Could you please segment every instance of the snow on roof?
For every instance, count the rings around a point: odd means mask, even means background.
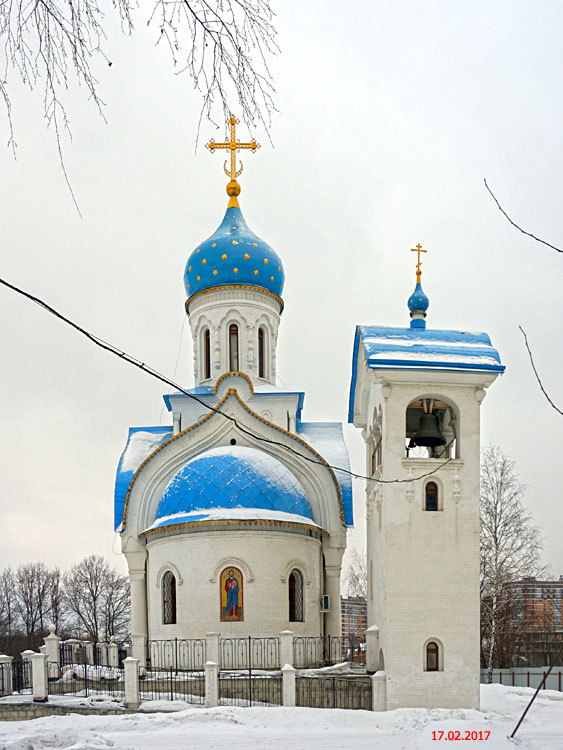
[[[143,533],[156,529],[178,524],[220,520],[237,520],[241,521],[266,520],[295,523],[321,528],[310,518],[292,513],[269,509],[240,507],[226,508],[221,507],[196,509],[189,512],[181,512],[158,518]]]

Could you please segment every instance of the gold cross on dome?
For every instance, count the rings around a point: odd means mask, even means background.
[[[417,252],[418,258],[416,267],[417,281],[420,282],[421,270],[421,259],[420,254],[428,251],[422,248],[421,244],[416,244],[418,245],[410,250],[413,252]]]
[[[243,166],[240,162],[240,169],[237,170],[236,161],[236,152],[242,149],[250,149],[253,153],[261,147],[254,139],[246,144],[236,140],[236,125],[240,122],[232,113],[230,117],[227,121],[230,127],[230,140],[223,143],[216,143],[213,138],[205,145],[213,154],[216,149],[230,149],[230,170],[227,169],[227,161],[225,161],[224,168],[226,174],[231,177],[231,181],[236,182],[236,178],[242,173]]]

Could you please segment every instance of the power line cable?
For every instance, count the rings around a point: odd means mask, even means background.
[[[1,284],[36,304],[83,335],[97,346],[115,355],[146,373],[170,386],[175,388],[207,409],[231,421],[240,432],[262,442],[280,447],[311,463],[330,468],[334,471],[349,475],[354,478],[382,484],[408,483],[420,480],[435,473],[453,459],[449,458],[434,469],[417,477],[402,479],[382,479],[361,475],[344,468],[335,466],[324,461],[320,461],[305,455],[289,446],[257,434],[240,424],[236,418],[207,403],[161,373],[108,342],[85,329],[59,312],[43,300],[1,278],[0,279]]]

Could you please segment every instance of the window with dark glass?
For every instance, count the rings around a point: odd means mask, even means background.
[[[261,326],[258,331],[258,373],[259,377],[264,378],[265,376],[265,339],[264,330]]]
[[[176,579],[174,575],[171,571],[167,571],[163,576],[162,585],[163,607],[163,624],[175,624],[177,620],[176,619]]]
[[[432,641],[427,644],[426,650],[426,671],[439,671],[439,651],[438,644]]]
[[[425,510],[430,511],[438,511],[438,488],[436,482],[427,482],[425,489]]]
[[[303,575],[299,570],[295,569],[290,574],[288,583],[289,593],[289,622],[304,622],[303,591]]]
[[[204,375],[205,379],[211,378],[211,361],[210,338],[210,330],[206,328],[204,335]]]
[[[238,326],[235,324],[231,324],[229,328],[229,369],[232,373],[239,370],[238,334]]]

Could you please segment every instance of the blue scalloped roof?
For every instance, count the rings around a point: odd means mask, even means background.
[[[301,522],[306,519],[313,521],[312,511],[303,487],[296,478],[286,467],[273,457],[256,449],[240,446],[225,446],[209,450],[191,459],[172,478],[163,492],[151,529],[179,523],[204,520],[211,514],[204,512],[224,508],[227,519],[233,516],[228,512],[235,509],[261,509],[300,517]],[[193,514],[188,517],[180,518],[181,514]],[[253,512],[251,516],[255,519],[257,514]],[[219,517],[215,511],[213,518]]]
[[[284,272],[280,257],[267,243],[255,235],[248,226],[239,207],[229,207],[226,212],[223,221],[214,234],[198,246],[189,257],[185,269],[184,282],[188,298],[200,291],[223,285],[249,285],[262,288],[281,296],[284,284]]]
[[[503,373],[505,369],[501,362],[499,353],[492,345],[488,334],[459,331],[415,328],[399,328],[380,326],[357,326],[355,337],[349,407],[349,422],[353,422],[353,414],[356,383],[359,345],[363,346],[368,369],[431,369]]]

